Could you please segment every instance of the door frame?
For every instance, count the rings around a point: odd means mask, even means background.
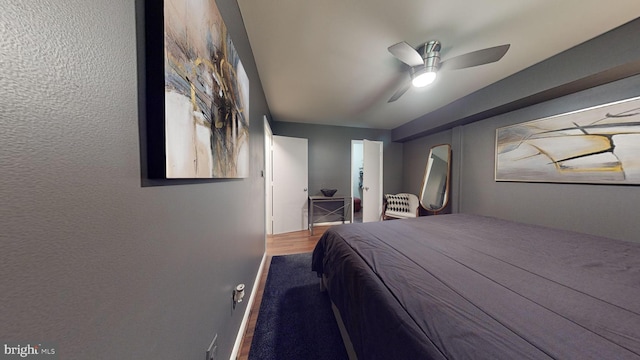
[[[362,144],[362,152],[363,166],[364,164],[364,140],[371,142],[380,143],[380,153],[379,157],[380,169],[380,179],[379,177],[381,193],[384,193],[383,189],[384,185],[383,181],[384,177],[383,157],[384,157],[383,153],[384,143],[383,141],[363,139],[351,139],[351,153],[350,170],[349,168],[350,176],[350,190],[352,201],[354,197],[353,188],[354,180],[355,182],[353,169],[354,167],[354,144]],[[354,217],[354,207],[352,203],[351,210],[351,219],[355,218]],[[362,199],[364,196],[364,192],[361,199],[364,208],[364,199]],[[380,197],[380,201],[382,201],[382,197]]]
[[[265,163],[264,167],[265,169],[263,174],[265,182],[265,245],[266,243],[266,235],[273,235],[273,133],[272,131],[266,115],[263,116],[264,122],[264,144],[265,148],[264,157]]]
[[[277,234],[308,229],[308,139],[288,136],[274,135],[273,140],[273,233]]]
[[[353,190],[356,179],[354,176],[354,168],[360,164],[355,164],[356,159],[354,155],[356,145],[363,145],[363,140],[358,140],[352,139],[351,141],[350,156],[351,154],[350,161],[350,193],[352,200],[352,205],[350,206],[351,216],[352,223],[355,215],[354,207],[354,203],[355,195]],[[363,154],[363,150],[359,152]]]

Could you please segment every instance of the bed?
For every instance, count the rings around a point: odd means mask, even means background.
[[[463,214],[451,214],[392,221],[334,226],[325,232],[313,251],[312,270],[318,273],[344,324],[358,359],[640,359],[640,244],[522,224],[486,217]]]

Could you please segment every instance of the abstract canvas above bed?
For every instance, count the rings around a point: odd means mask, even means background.
[[[249,80],[216,5],[213,0],[164,0],[164,9],[165,146],[166,164],[166,178],[240,178],[249,176]]]
[[[505,127],[496,129],[495,172],[495,181],[553,182],[574,183],[640,184],[640,97],[638,97]]]

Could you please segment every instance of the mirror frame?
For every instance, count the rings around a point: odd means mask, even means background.
[[[420,206],[425,210],[434,214],[435,215],[439,212],[446,208],[449,202],[450,194],[451,161],[452,153],[450,144],[440,144],[431,147],[429,153],[425,170],[421,189],[419,199]],[[430,173],[433,153],[435,148],[441,147],[442,146],[446,146],[448,159],[447,160],[447,165],[446,180],[443,203],[441,207],[435,209],[425,205],[423,202],[424,194],[427,184],[428,177]]]

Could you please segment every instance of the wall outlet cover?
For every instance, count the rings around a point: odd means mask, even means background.
[[[217,334],[215,334],[213,339],[210,344],[208,350],[207,348],[205,360],[216,360],[217,358],[217,346],[218,348],[217,339]]]

